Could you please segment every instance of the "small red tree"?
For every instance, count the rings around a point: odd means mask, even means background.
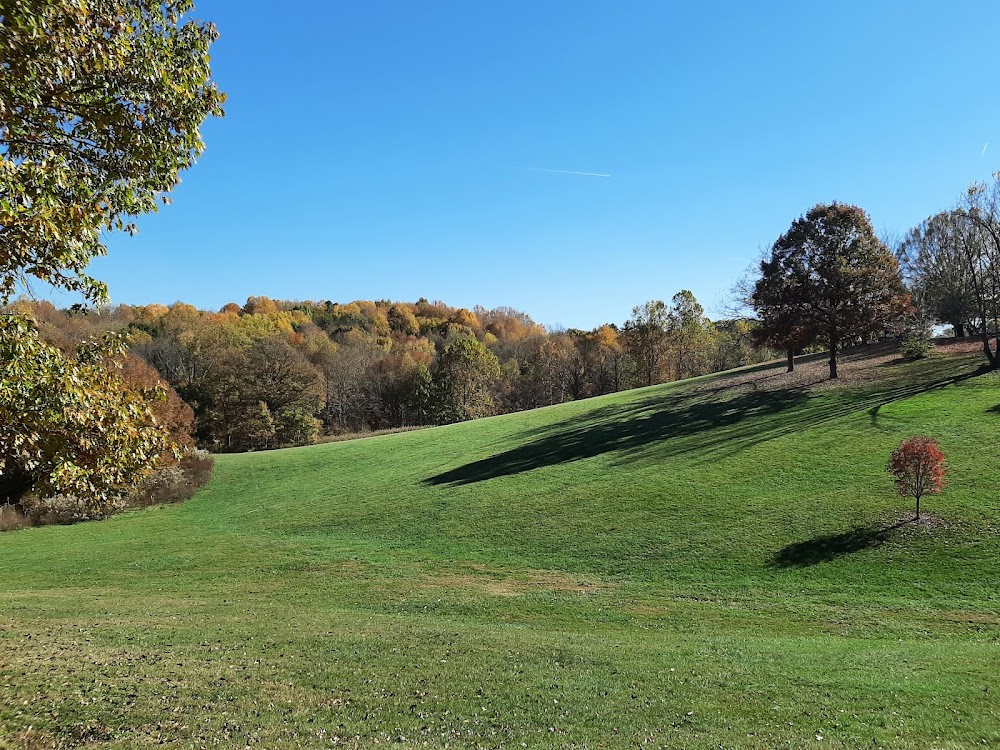
[[[923,495],[940,493],[944,487],[946,470],[944,455],[937,441],[929,437],[917,436],[902,441],[898,448],[893,452],[886,468],[894,476],[897,489],[902,496],[913,496],[916,501],[916,520],[920,519],[920,500]]]

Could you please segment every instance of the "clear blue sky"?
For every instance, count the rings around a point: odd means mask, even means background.
[[[900,231],[954,202],[966,186],[1000,168],[1000,99],[997,95],[996,33],[1000,27],[1000,3],[984,2],[833,3],[701,3],[516,0],[403,2],[199,0],[195,17],[216,22],[222,35],[212,54],[216,79],[229,96],[226,118],[205,125],[206,153],[174,193],[174,204],[139,222],[139,236],[112,238],[109,258],[96,261],[90,269],[109,283],[115,303],[186,301],[208,309],[258,293],[281,299],[442,299],[453,305],[515,306],[543,323],[585,328],[626,319],[634,305],[688,288],[713,313],[741,271],[799,215],[817,202],[837,200],[862,205],[878,230]],[[589,172],[609,177],[542,170]]]

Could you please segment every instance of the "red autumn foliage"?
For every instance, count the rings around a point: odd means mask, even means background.
[[[920,519],[920,498],[928,494],[937,494],[941,492],[945,483],[946,468],[944,455],[937,440],[923,436],[917,436],[902,441],[898,448],[893,452],[886,468],[896,478],[895,483],[900,495],[914,497],[916,501],[916,518]]]

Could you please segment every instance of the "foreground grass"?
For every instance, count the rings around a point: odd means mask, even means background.
[[[369,747],[388,742],[415,747],[673,747],[706,748],[845,747],[953,748],[1000,745],[997,493],[1000,389],[995,375],[975,376],[979,357],[962,354],[906,364],[873,359],[868,382],[816,388],[764,367],[749,375],[708,378],[450,427],[288,451],[219,457],[215,480],[192,501],[87,525],[29,530],[0,536],[0,746]],[[910,504],[894,496],[883,464],[899,440],[917,432],[937,436],[950,460],[952,482],[946,494],[926,501],[933,525],[904,524]]]

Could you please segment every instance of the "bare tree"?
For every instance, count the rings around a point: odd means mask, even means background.
[[[997,337],[998,321],[1000,317],[1000,171],[990,183],[978,183],[970,186],[955,213],[966,220],[956,224],[956,235],[970,275],[981,327],[980,332],[984,353],[992,369],[1000,368],[1000,344]]]
[[[970,230],[968,219],[957,211],[946,211],[931,217],[909,231],[896,250],[908,289],[923,321],[950,324],[953,328],[956,336],[963,337],[967,329],[974,328],[979,311],[974,285],[974,280],[968,260],[965,246]]]

